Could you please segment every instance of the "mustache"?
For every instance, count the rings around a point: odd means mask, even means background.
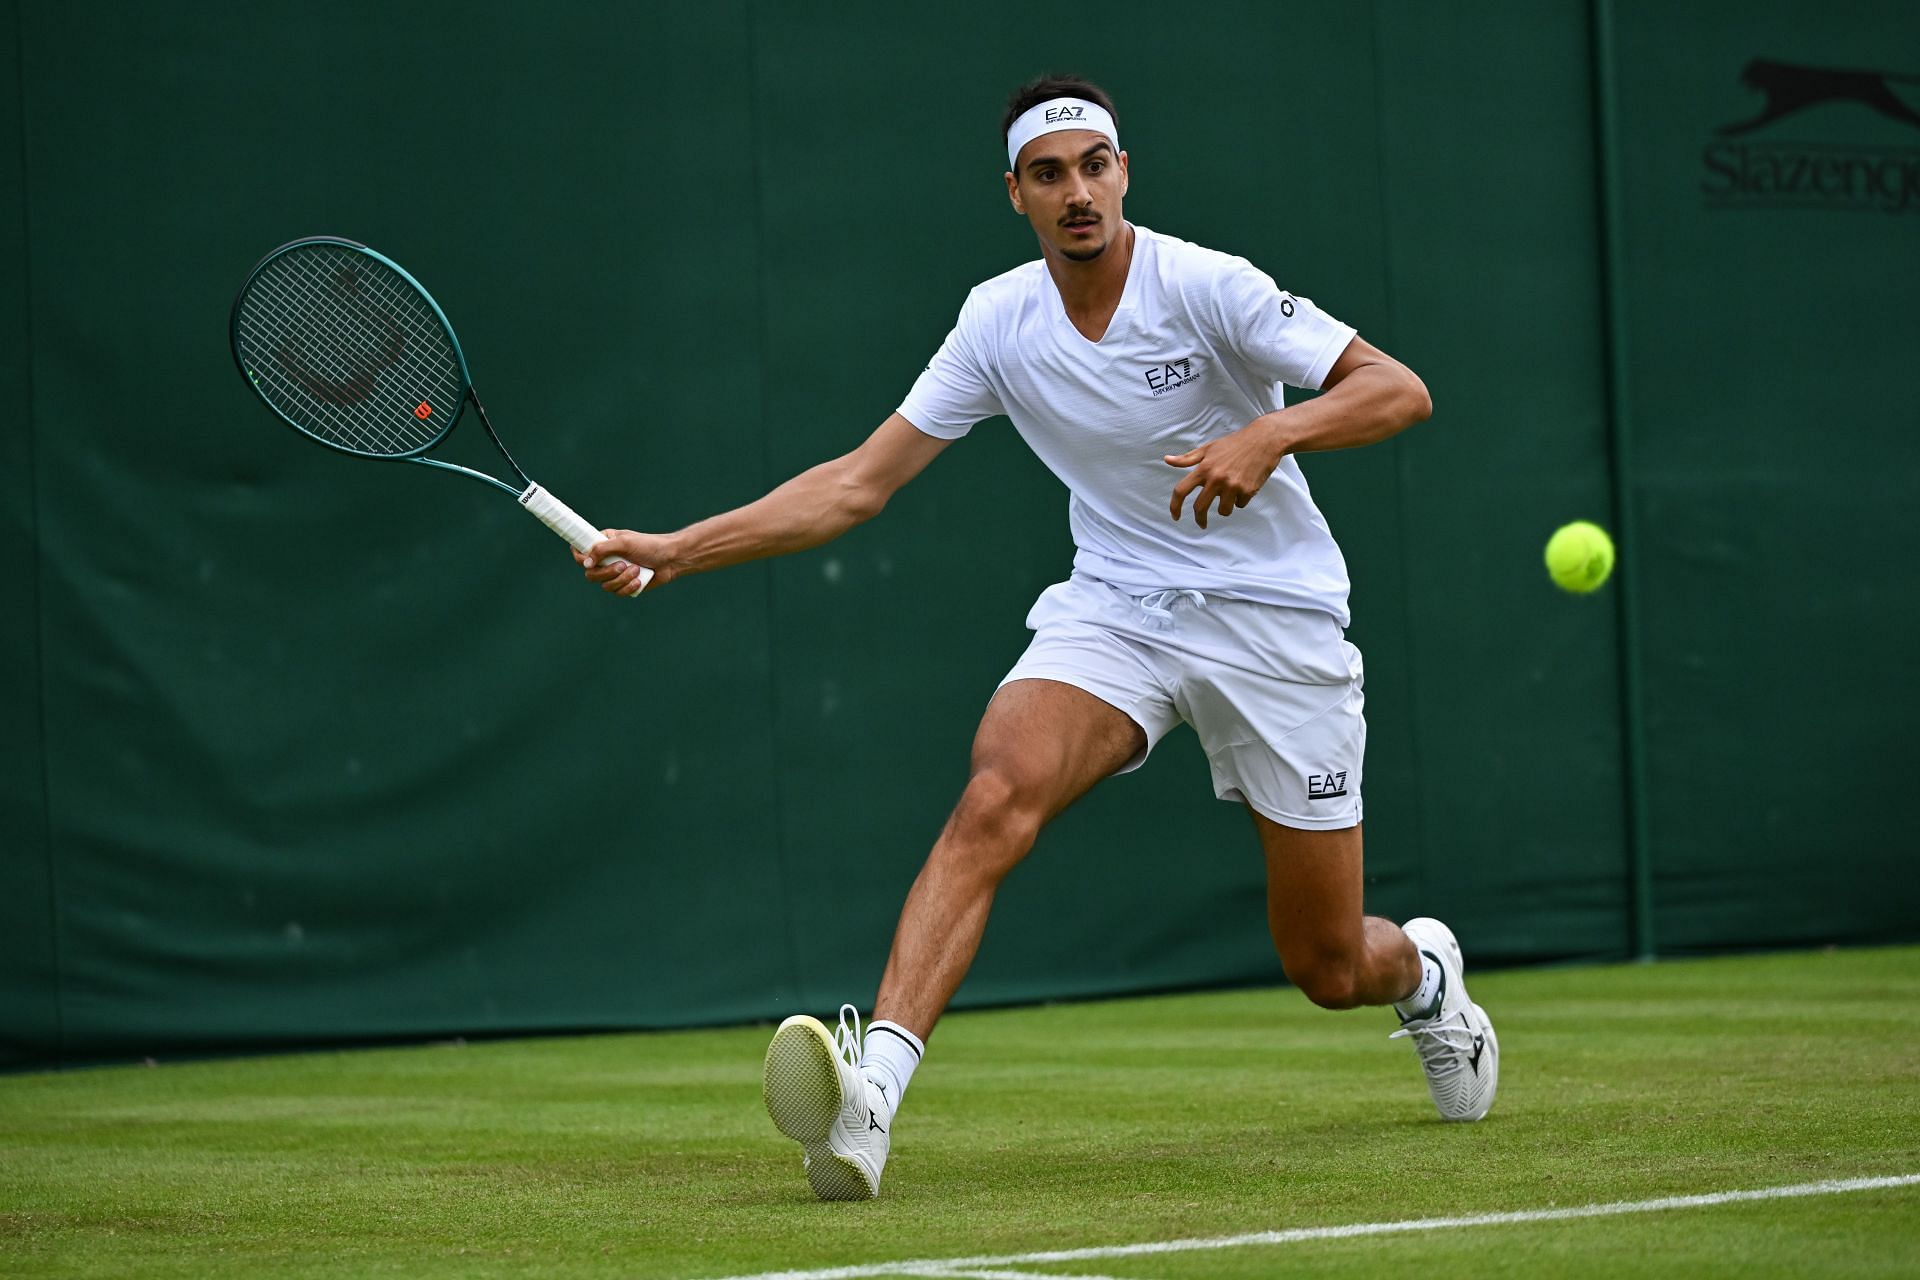
[[[1102,216],[1089,210],[1080,210],[1067,212],[1059,221],[1059,225],[1065,225],[1070,222],[1082,221],[1097,222],[1103,220]]]

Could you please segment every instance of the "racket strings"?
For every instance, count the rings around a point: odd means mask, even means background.
[[[410,452],[436,439],[448,418],[432,415],[454,409],[463,390],[449,342],[417,292],[380,263],[349,251],[323,248],[299,256],[289,277],[299,290],[294,300],[323,325],[333,345],[319,348],[323,360],[334,364],[334,369],[303,369],[301,345],[289,341],[274,352],[283,378],[291,378],[309,398],[352,415],[351,425],[392,452]],[[385,414],[355,411],[376,409],[380,375],[393,369],[398,399],[389,397]],[[430,407],[425,420],[414,411],[422,402]]]
[[[334,353],[347,349],[356,337],[333,322],[316,298],[291,296],[279,281],[259,279],[243,311],[242,351],[250,368],[274,402],[306,430],[334,442],[372,453],[403,453],[415,446],[408,441],[409,433],[392,431],[392,420],[382,420],[354,400],[318,395],[304,382],[344,369]],[[305,380],[287,367],[292,361],[313,361],[314,373]],[[370,399],[373,382],[366,373],[348,379],[349,388],[365,379],[370,391],[360,400]],[[270,320],[262,315],[268,308],[278,308]]]
[[[466,388],[455,349],[436,312],[411,283],[376,259],[341,246],[320,244],[297,247],[272,260],[256,274],[242,303],[236,334],[242,361],[264,396],[297,426],[324,441],[362,453],[393,456],[416,453],[436,441],[457,416]]]
[[[273,282],[264,282],[260,294],[267,306],[281,309],[256,342],[242,342],[253,371],[264,376],[271,399],[305,429],[331,442],[378,454],[406,454],[431,442],[449,419],[422,422],[411,409],[422,401],[446,410],[459,397],[457,378],[422,377],[418,368],[401,368],[391,380],[426,394],[416,401],[411,394],[380,396],[382,375],[398,366],[406,348],[390,334],[384,338],[346,322],[332,310],[335,301],[311,295],[295,296]]]

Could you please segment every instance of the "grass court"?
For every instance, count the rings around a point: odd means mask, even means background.
[[[1100,1276],[1139,1280],[1298,1275],[1909,1277],[1920,1273],[1920,1182],[1648,1209],[1639,1202],[1920,1174],[1920,949],[1820,952],[1470,975],[1502,1038],[1502,1094],[1485,1123],[1454,1127],[1435,1119],[1413,1054],[1382,1010],[1326,1015],[1291,990],[1258,990],[957,1014],[942,1023],[902,1110],[881,1199],[867,1204],[818,1204],[758,1101],[765,1027],[319,1053],[0,1077],[0,1273],[9,1276],[512,1276],[705,1278],[788,1271],[850,1276]],[[1614,1214],[1387,1229],[1379,1224],[1576,1209],[1628,1205]]]

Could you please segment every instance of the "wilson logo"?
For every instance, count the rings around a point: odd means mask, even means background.
[[[1308,800],[1323,800],[1343,797],[1348,794],[1347,789],[1348,771],[1338,771],[1333,773],[1308,775]]]
[[[1179,388],[1197,379],[1192,358],[1181,358],[1150,367],[1144,371],[1145,382],[1152,394],[1157,397]]]
[[[414,410],[414,415],[419,419],[423,421],[431,417],[433,410],[429,402],[423,401],[418,404]]]

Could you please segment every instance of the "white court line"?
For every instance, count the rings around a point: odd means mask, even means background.
[[[957,1270],[941,1269],[932,1271],[914,1271],[911,1275],[932,1280],[1117,1280],[1117,1278],[1076,1273],[1049,1273],[1002,1269],[979,1269]]]
[[[1919,1185],[1920,1173],[1823,1181],[1766,1188],[1570,1207],[1271,1231],[1232,1236],[1196,1238],[1005,1255],[906,1260],[841,1267],[759,1273],[724,1278],[728,1280],[859,1280],[866,1277],[899,1276],[929,1277],[1015,1266],[1140,1256],[1473,1227],[1583,1219],[1775,1199],[1815,1196]]]

